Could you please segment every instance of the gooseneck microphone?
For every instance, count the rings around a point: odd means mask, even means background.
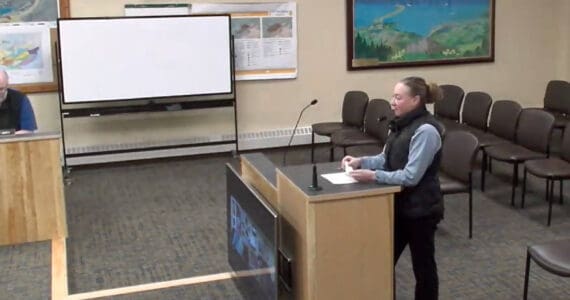
[[[300,113],[290,138],[286,147],[284,151],[282,162],[282,165],[285,166],[286,164],[286,159],[287,153],[289,149],[296,132],[296,130],[300,121],[301,118],[305,110],[314,105],[318,103],[318,101],[317,99],[313,99],[310,103],[303,108]]]
[[[318,183],[318,178],[317,167],[314,163],[312,169],[312,182],[311,184],[308,188],[313,191],[321,191],[322,189],[322,188]]]

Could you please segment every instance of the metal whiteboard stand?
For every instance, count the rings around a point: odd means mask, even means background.
[[[182,101],[178,102],[156,103],[150,100],[148,104],[144,105],[113,107],[97,107],[63,108],[63,97],[61,65],[61,50],[58,43],[56,43],[58,64],[57,73],[59,85],[58,91],[60,116],[64,182],[69,185],[71,182],[70,174],[72,169],[68,164],[68,158],[136,152],[182,148],[231,144],[235,144],[235,150],[232,150],[232,155],[239,155],[238,129],[237,112],[237,94],[235,82],[235,63],[234,40],[233,35],[230,41],[231,79],[232,92],[231,97],[213,100]],[[130,149],[100,151],[84,153],[67,153],[65,139],[65,119],[81,117],[101,117],[119,114],[128,114],[146,112],[155,112],[189,110],[215,108],[221,107],[232,107],[234,116],[234,139],[223,141],[187,144],[167,145]]]

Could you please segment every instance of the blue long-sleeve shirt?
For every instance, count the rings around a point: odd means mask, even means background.
[[[37,130],[37,126],[34,112],[31,104],[28,98],[24,97],[21,102],[20,121],[20,128],[21,130],[25,130],[32,131]]]
[[[392,171],[385,171],[385,154],[383,152],[376,156],[368,157],[364,157],[361,161],[361,169],[367,169],[376,170],[375,175],[377,183],[391,184],[407,186],[413,186],[417,185],[427,169],[433,161],[435,155],[441,147],[441,138],[436,128],[429,124],[424,124],[417,129],[411,139],[408,157],[408,161],[404,169]]]

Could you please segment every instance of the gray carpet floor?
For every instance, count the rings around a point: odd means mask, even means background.
[[[72,294],[230,271],[226,256],[226,229],[224,163],[237,161],[229,155],[209,156],[73,169],[70,185],[66,186],[66,196],[69,237],[67,242],[69,290]],[[546,228],[547,204],[544,200],[544,182],[531,177],[528,188],[527,207],[520,210],[520,188],[517,195],[517,208],[510,207],[510,166],[495,162],[493,175],[489,175],[486,193],[479,190],[479,171],[475,172],[474,209],[474,239],[467,238],[467,195],[446,196],[445,200],[446,214],[436,234],[436,253],[439,270],[441,299],[521,299],[526,245],[570,237],[570,184],[565,185],[566,203],[562,205],[554,204],[552,226]],[[0,299],[50,299],[50,244],[43,242],[0,248]],[[232,280],[114,297],[109,299],[242,299]],[[570,280],[552,275],[534,264],[531,268],[530,299],[570,299]],[[396,268],[397,290],[398,299],[413,299],[414,281],[409,254],[406,250]],[[302,147],[291,150],[288,156],[288,164],[309,163],[310,148]],[[264,151],[277,165],[281,162],[282,150]],[[320,145],[317,150],[317,161],[327,161],[328,149]]]

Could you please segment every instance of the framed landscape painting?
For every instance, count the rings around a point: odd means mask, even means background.
[[[347,0],[347,66],[349,70],[395,67],[481,62],[494,62],[494,0]]]

